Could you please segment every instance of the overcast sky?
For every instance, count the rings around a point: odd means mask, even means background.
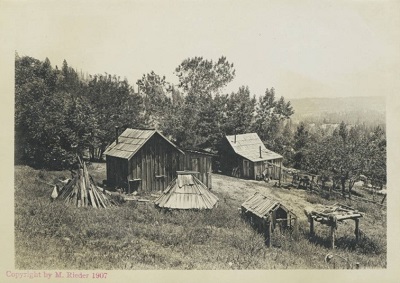
[[[143,74],[154,70],[157,74],[166,76],[168,82],[178,83],[173,70],[187,57],[202,56],[208,59],[216,60],[223,55],[236,67],[236,78],[226,88],[227,92],[236,91],[240,85],[248,85],[252,93],[260,95],[268,88],[274,87],[278,96],[291,97],[317,97],[394,95],[399,89],[400,38],[399,34],[400,20],[400,1],[190,1],[25,1],[0,1],[8,26],[7,31],[12,39],[13,47],[21,56],[26,55],[42,60],[48,57],[53,65],[61,66],[64,58],[72,67],[90,74],[106,72],[124,77],[136,88],[136,82]]]

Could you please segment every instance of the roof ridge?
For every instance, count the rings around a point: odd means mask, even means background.
[[[245,135],[256,134],[258,136],[257,132],[252,132],[248,133],[238,134],[226,135],[228,138],[228,136],[232,136],[232,137],[236,135],[237,136],[241,136]]]
[[[104,152],[104,154],[130,160],[147,142],[150,139],[157,133],[163,139],[181,153],[186,154],[167,138],[159,131],[155,129],[151,129],[147,128],[148,129],[138,128],[127,128],[118,136],[125,139],[135,140],[139,141],[137,143],[133,144],[121,140],[118,144],[122,144],[127,146],[124,148],[135,145],[136,147],[125,150],[121,150],[121,148],[116,148],[117,144],[115,140],[108,146]],[[118,151],[122,152],[126,152],[127,154],[120,155],[117,153]]]
[[[155,130],[157,129],[153,128],[140,127],[136,128],[126,128],[127,131],[127,129],[138,130],[142,130],[157,131]]]
[[[236,154],[240,156],[253,162],[258,162],[271,160],[283,158],[283,156],[267,148],[264,143],[260,138],[257,133],[249,133],[245,134],[237,135],[235,139],[235,135],[227,136],[225,137],[231,147]],[[260,156],[259,147],[264,154]],[[246,136],[251,137],[246,139]]]

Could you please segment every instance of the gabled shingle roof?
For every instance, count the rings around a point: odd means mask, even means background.
[[[257,192],[256,193],[245,201],[242,205],[242,207],[256,215],[262,218],[268,216],[269,212],[276,209],[276,208],[280,205],[278,201],[263,195]]]
[[[140,149],[153,135],[157,134],[159,135],[175,148],[183,154],[184,154],[180,149],[165,137],[161,133],[156,130],[149,130],[133,129],[127,128],[118,138],[118,145],[115,141],[105,150],[104,154],[110,156],[126,159],[129,159],[135,155]]]
[[[236,135],[236,143],[235,140],[235,135],[226,136],[229,143],[232,147],[235,153],[253,162],[272,160],[274,159],[283,158],[281,155],[272,151],[267,149],[257,134],[258,133],[250,133],[244,134]],[[259,149],[261,145],[261,159],[260,157],[260,153]]]

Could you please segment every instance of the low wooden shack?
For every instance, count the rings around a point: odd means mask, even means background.
[[[212,189],[212,164],[213,160],[211,159],[216,155],[200,150],[184,150],[185,154],[185,162],[184,166],[185,170],[195,172],[195,176],[210,189]]]
[[[249,220],[252,226],[260,233],[264,234],[267,246],[271,246],[271,236],[277,225],[281,228],[291,228],[296,225],[297,220],[297,216],[291,211],[283,205],[277,200],[266,196],[258,192],[257,192],[245,201],[241,206],[241,211],[242,215],[245,219]]]
[[[267,149],[257,134],[258,133],[249,133],[245,134],[227,136],[223,141],[223,144],[221,152],[221,164],[222,170],[226,173],[239,178],[257,179],[264,175],[266,177],[277,180],[280,179],[281,173],[281,169],[283,157],[279,154]]]
[[[211,209],[217,205],[219,199],[193,174],[198,172],[178,171],[177,176],[168,186],[163,192],[163,193],[159,198],[155,200],[155,205],[160,208],[169,209],[192,209],[196,210]]]
[[[107,184],[124,188],[128,194],[135,190],[144,191],[155,191],[164,190],[168,185],[176,176],[176,172],[183,169],[184,152],[181,150],[158,131],[153,129],[127,129],[119,136],[117,127],[116,132],[116,140],[105,150],[107,173]]]
[[[330,240],[331,248],[335,248],[335,241],[336,231],[339,223],[348,220],[355,220],[355,231],[356,241],[360,240],[359,239],[360,234],[359,223],[359,219],[364,216],[356,210],[350,207],[340,204],[336,204],[329,206],[320,205],[318,206],[305,208],[304,212],[308,218],[310,225],[310,235],[314,235],[314,221],[318,222],[327,226],[330,227]]]

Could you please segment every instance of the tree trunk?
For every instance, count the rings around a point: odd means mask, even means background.
[[[95,156],[95,150],[94,146],[90,145],[92,146],[89,146],[89,156],[91,161],[93,161],[95,157],[94,154]]]
[[[98,161],[101,161],[101,158],[104,151],[102,148],[98,148],[97,152],[97,156],[96,157]]]
[[[89,148],[89,156],[91,161],[95,160],[94,159],[95,152],[94,141],[94,134],[92,130],[91,133],[91,141],[93,144],[90,145]]]
[[[349,199],[351,199],[352,189],[354,185],[355,181],[349,180]]]
[[[330,187],[329,192],[329,197],[331,197],[331,194],[334,189],[335,191],[336,183],[335,179],[333,179],[332,182],[332,187]]]
[[[344,198],[345,196],[345,185],[346,179],[343,177],[341,177],[342,194]]]

